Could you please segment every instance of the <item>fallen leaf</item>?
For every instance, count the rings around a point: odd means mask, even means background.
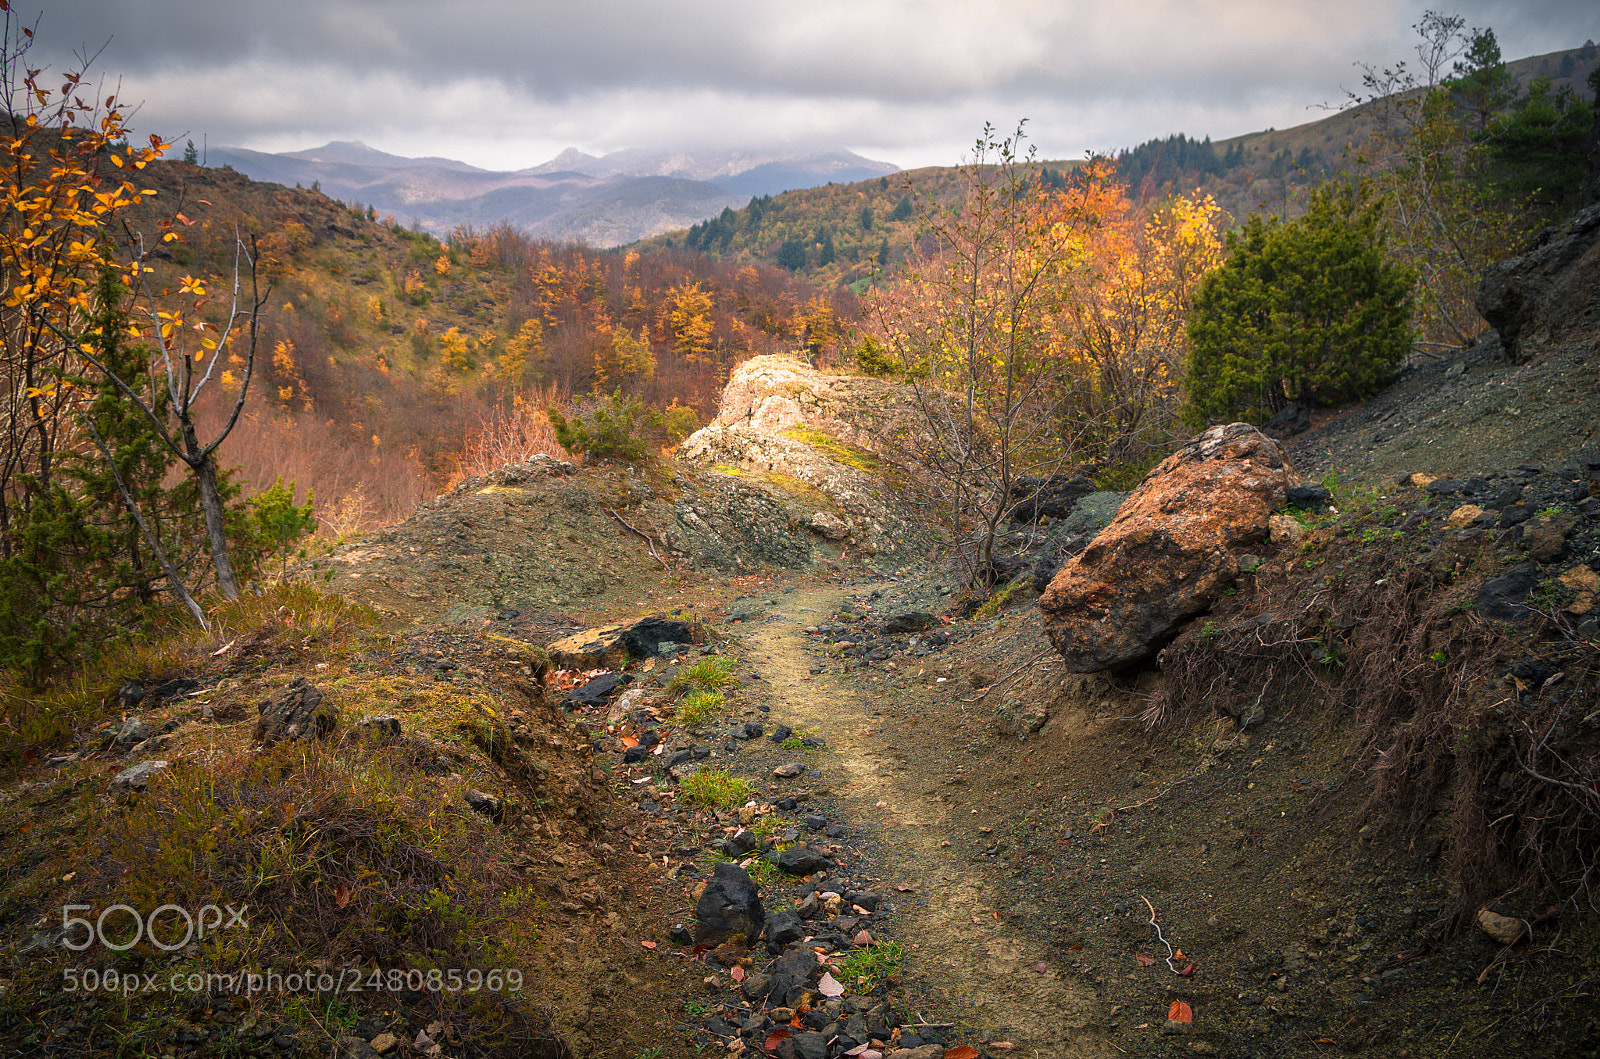
[[[1138,1029],[1148,1028],[1149,1024],[1147,1023],[1142,1023],[1133,1028]]]
[[[1184,957],[1183,950],[1179,949],[1174,952],[1173,957],[1175,959],[1183,959]]]
[[[1193,1014],[1190,1005],[1180,1000],[1171,1003],[1167,1017],[1169,1021],[1188,1023],[1193,1023]]]
[[[765,1039],[763,1047],[769,1053],[774,1052],[781,1042],[791,1037],[791,1033],[786,1029],[776,1029]]]
[[[689,954],[691,958],[699,958],[706,952],[711,950],[713,946],[704,943],[700,943],[692,947]]]
[[[1140,967],[1149,967],[1155,964],[1156,960],[1141,953],[1136,952],[1135,957],[1137,962]]]
[[[900,885],[896,887],[898,892],[907,893],[914,892],[914,888],[908,886]]]
[[[944,1059],[977,1059],[979,1053],[976,1048],[969,1045],[961,1045],[950,1049],[944,1053]]]
[[[638,738],[631,736],[624,736],[620,741],[625,748],[632,748],[638,746]]]
[[[641,941],[642,946],[647,949],[653,949],[657,948],[657,943],[653,941]]]
[[[350,898],[350,890],[343,884],[339,884],[335,887],[334,896],[336,907],[343,908],[348,905]]]
[[[1192,978],[1196,968],[1195,963],[1191,963],[1176,973],[1180,976],[1187,978]]]
[[[831,973],[825,972],[818,984],[818,991],[823,995],[831,998],[844,995],[845,987],[834,978]]]
[[[1033,965],[1032,969],[1037,973],[1044,974],[1048,969],[1048,963],[1041,961]]]
[[[1082,949],[1082,944],[1078,945],[1073,945],[1069,947],[1069,951],[1078,951]]]
[[[746,976],[746,970],[741,966],[735,965],[730,970],[730,975],[735,982],[742,982]]]

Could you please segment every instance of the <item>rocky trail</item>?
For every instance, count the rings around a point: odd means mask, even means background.
[[[956,860],[945,834],[971,827],[966,817],[980,813],[956,795],[967,783],[961,775],[930,760],[926,729],[938,721],[901,699],[905,680],[925,686],[953,682],[929,665],[886,671],[881,677],[851,680],[844,673],[826,672],[816,632],[819,616],[836,614],[847,597],[837,589],[791,593],[743,638],[749,657],[759,669],[771,716],[794,728],[815,731],[827,745],[813,760],[836,814],[859,839],[877,873],[900,879],[907,892],[900,902],[893,930],[906,941],[908,971],[919,985],[908,999],[919,1013],[930,1004],[987,1040],[1023,1042],[1045,1054],[1099,1055],[1084,1031],[1092,1019],[1093,995],[1051,965],[1054,954],[1048,939],[1015,928],[997,911],[998,890],[982,868]]]

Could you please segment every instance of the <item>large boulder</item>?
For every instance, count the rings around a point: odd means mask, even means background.
[[[1239,423],[1211,428],[1164,460],[1120,507],[1117,516],[1082,553],[1068,561],[1053,578],[1039,603],[1048,635],[1072,672],[1098,672],[1137,662],[1157,650],[1183,620],[1206,609],[1238,572],[1237,554],[1265,539],[1272,511],[1285,506],[1288,488],[1301,483],[1282,447],[1250,425]]]

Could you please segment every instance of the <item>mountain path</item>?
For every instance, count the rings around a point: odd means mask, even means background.
[[[853,674],[812,674],[803,627],[838,609],[847,596],[841,589],[812,589],[785,595],[768,619],[744,633],[747,657],[762,672],[774,719],[795,728],[812,728],[828,745],[810,764],[823,767],[827,792],[836,800],[838,816],[864,834],[878,874],[913,887],[914,893],[887,895],[899,899],[894,931],[907,950],[908,994],[915,1014],[991,1032],[994,1040],[1012,1040],[1024,1055],[1097,1056],[1113,1054],[1089,1030],[1096,1018],[1093,990],[1063,973],[1046,938],[1030,937],[1010,924],[1010,910],[998,908],[1004,889],[977,865],[961,863],[945,835],[966,823],[959,818],[981,811],[957,804],[964,777],[941,762],[911,715],[877,700]]]

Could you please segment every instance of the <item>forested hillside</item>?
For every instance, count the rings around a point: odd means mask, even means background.
[[[391,521],[460,472],[464,448],[488,420],[542,409],[546,402],[620,388],[658,410],[676,409],[672,428],[678,436],[709,414],[730,368],[751,355],[803,346],[818,350],[831,346],[855,309],[847,291],[823,295],[803,279],[769,265],[721,263],[697,253],[621,254],[533,240],[504,224],[483,231],[460,227],[444,242],[338,203],[317,191],[253,182],[237,173],[163,160],[145,170],[156,194],[129,214],[130,227],[147,234],[156,284],[176,290],[183,275],[202,277],[216,290],[231,285],[236,232],[256,236],[261,278],[273,288],[262,321],[249,429],[236,432],[222,451],[262,489],[280,473],[316,490],[319,511],[352,527]],[[177,212],[176,241],[158,242],[160,220]],[[223,386],[236,386],[244,371],[237,350]],[[657,439],[669,441],[665,422]]]

